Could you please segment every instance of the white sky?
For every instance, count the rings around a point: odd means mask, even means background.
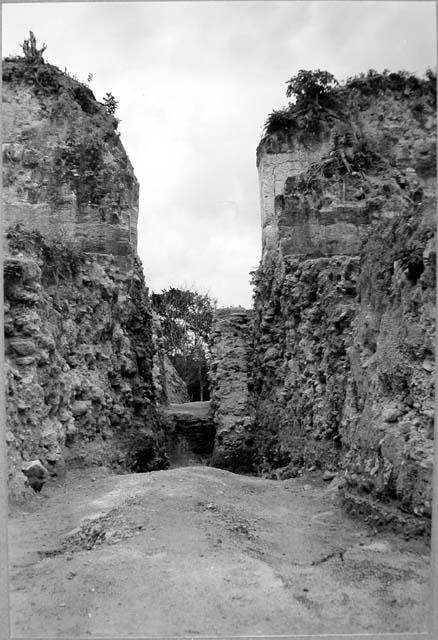
[[[172,286],[192,286],[217,298],[220,305],[252,306],[248,272],[257,267],[261,254],[259,196],[255,152],[268,113],[286,104],[285,82],[300,69],[327,69],[339,79],[373,68],[405,69],[423,74],[427,67],[436,67],[434,2],[357,1],[287,2],[249,0],[242,2],[190,2],[48,3],[3,5],[3,55],[22,53],[19,45],[32,29],[39,43],[46,42],[45,59],[84,81],[93,73],[90,86],[99,101],[106,92],[112,92],[120,104],[116,114],[121,120],[122,139],[140,184],[139,250],[148,286],[155,291]]]

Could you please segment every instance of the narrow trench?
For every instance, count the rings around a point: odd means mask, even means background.
[[[212,457],[215,438],[215,427],[209,412],[211,402],[192,402],[181,404],[175,404],[160,408],[160,415],[166,434],[166,452],[169,460],[170,468],[198,465],[208,465]]]

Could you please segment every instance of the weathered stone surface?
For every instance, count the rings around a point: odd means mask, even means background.
[[[27,477],[27,481],[30,487],[39,493],[49,476],[49,473],[39,460],[33,460],[23,466],[21,470],[26,477]]]
[[[6,347],[6,394],[9,435],[7,440],[11,494],[16,499],[26,498],[22,462],[39,459],[51,475],[62,475],[65,464],[104,464],[120,469],[148,470],[166,467],[165,442],[155,409],[156,393],[152,377],[153,352],[150,303],[136,249],[138,185],[131,165],[116,132],[117,122],[85,87],[49,64],[16,60],[3,63],[3,167],[5,234],[4,276]]]
[[[349,123],[368,144],[377,144],[383,155],[375,165],[368,167],[366,176],[351,171],[324,177],[321,167],[330,161],[329,133],[321,142],[309,142],[307,151],[291,137],[274,134],[263,141],[258,151],[264,245],[262,263],[256,277],[253,377],[256,409],[255,435],[259,472],[310,465],[330,470],[338,467],[343,477],[342,493],[353,511],[358,498],[369,503],[369,514],[385,503],[392,503],[391,517],[382,510],[381,520],[393,521],[400,509],[422,521],[417,530],[430,530],[433,433],[431,412],[433,401],[435,298],[434,144],[436,139],[417,107],[422,99],[421,110],[434,118],[428,98],[388,92],[373,96],[361,111],[360,122]],[[397,137],[392,133],[397,120]]]
[[[211,404],[216,433],[214,449],[210,465],[235,471],[253,471],[254,441],[252,431],[254,420],[254,412],[253,399],[248,387],[250,374],[250,352],[253,312],[240,308],[217,309],[212,328],[212,336],[210,372]]]
[[[359,261],[357,257],[346,256],[305,260],[291,258],[263,271],[262,276],[256,286],[256,327],[254,341],[253,374],[256,399],[256,427],[255,435],[259,473],[267,474],[271,469],[291,464],[298,468],[305,465],[325,468],[339,463],[340,448],[339,429],[348,374],[347,351],[351,338],[351,322],[356,310],[356,290]]]
[[[214,415],[222,417],[217,429],[218,450],[232,450],[238,440],[252,443],[252,463],[259,473],[276,478],[294,477],[305,466],[339,474],[339,488],[348,507],[378,523],[385,522],[418,533],[430,532],[433,448],[433,386],[435,323],[435,147],[436,143],[434,94],[430,91],[377,91],[372,95],[344,94],[349,107],[345,123],[352,141],[342,162],[337,162],[336,132],[328,132],[319,138],[280,131],[264,137],[257,151],[260,186],[263,246],[261,264],[255,275],[255,311],[253,327],[239,333],[224,324],[216,337],[211,386],[221,389],[214,367],[228,359],[228,366],[220,364],[228,392],[213,396]],[[234,431],[233,407],[241,396],[252,407],[247,425]],[[231,357],[235,339],[239,345]]]
[[[65,273],[64,257],[49,269],[38,257],[38,246],[32,251],[29,247],[26,265],[31,254],[41,268],[36,272],[39,286],[38,302],[31,308],[37,329],[32,338],[40,358],[19,356],[11,347],[6,354],[6,388],[9,429],[16,439],[9,444],[10,473],[12,477],[22,460],[38,457],[52,469],[59,467],[64,459],[75,464],[99,463],[126,469],[136,464],[136,447],[139,434],[151,442],[149,462],[143,454],[144,470],[166,465],[164,434],[160,435],[158,420],[154,410],[155,394],[152,378],[152,355],[151,328],[148,322],[149,305],[139,263],[132,272],[118,267],[117,258],[102,255],[98,258],[100,270],[95,270],[96,256],[81,253],[74,275]],[[24,304],[8,298],[8,291],[24,286],[20,277],[8,275],[9,258],[5,260],[5,295],[9,303],[6,315],[14,333],[12,344],[22,344]],[[53,278],[54,273],[62,274],[62,278]],[[19,263],[14,256],[13,265]]]
[[[31,62],[21,59],[3,62],[2,116],[3,162],[3,214],[6,226],[20,222],[28,229],[37,229],[47,237],[66,239],[85,250],[128,257],[137,248],[138,184],[117,132],[117,120],[112,116],[108,116],[104,105],[96,101],[90,89],[69,77],[53,66],[42,61]]]

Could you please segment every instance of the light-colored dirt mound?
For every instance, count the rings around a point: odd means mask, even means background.
[[[375,533],[347,517],[336,504],[336,487],[313,479],[292,479],[281,482],[232,474],[221,470],[197,466],[135,475],[108,475],[104,470],[68,472],[65,484],[44,487],[37,506],[16,509],[10,519],[11,607],[13,636],[72,636],[261,635],[265,634],[424,631],[427,619],[429,588],[429,558],[427,548]]]

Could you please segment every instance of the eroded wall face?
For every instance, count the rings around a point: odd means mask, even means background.
[[[363,246],[358,290],[360,299],[358,310],[352,322],[352,339],[348,351],[349,370],[341,429],[345,481],[344,496],[348,505],[366,513],[370,495],[417,517],[408,525],[419,531],[430,528],[434,437],[434,390],[436,310],[435,306],[436,272],[435,243],[436,211],[435,199],[426,197],[413,216],[396,218],[389,224],[379,225]],[[389,509],[385,514],[390,520],[394,516]]]
[[[90,90],[53,67],[40,61],[14,60],[3,64],[3,105],[4,265],[7,429],[10,493],[17,500],[33,492],[26,485],[22,465],[39,458],[52,475],[61,475],[66,465],[104,464],[115,468],[141,471],[167,467],[163,433],[155,409],[158,392],[153,381],[152,311],[140,263],[136,255],[138,184],[131,165],[116,132],[116,122],[94,98]]]
[[[5,259],[5,301],[7,432],[10,484],[12,496],[19,499],[25,495],[24,478],[20,471],[24,461],[39,459],[53,475],[62,475],[65,465],[103,464],[120,469],[146,470],[162,467],[165,462],[164,444],[155,413],[155,392],[151,376],[153,351],[151,339],[150,310],[140,266],[127,273],[119,268],[113,257],[105,256],[98,261],[89,256],[73,265],[62,259],[59,264],[46,265],[30,249]]]
[[[435,112],[430,95],[388,92],[366,98],[360,109],[350,111],[348,144],[330,131],[318,140],[277,133],[265,138],[258,148],[263,248],[261,264],[254,277],[255,301],[253,326],[241,331],[226,319],[219,323],[214,344],[216,360],[229,362],[213,380],[217,390],[213,408],[219,418],[220,447],[225,451],[237,441],[250,443],[252,471],[276,478],[294,477],[305,467],[338,472],[345,505],[351,510],[392,525],[407,534],[430,533],[432,499],[435,303]],[[239,399],[250,408],[246,425],[233,432]]]
[[[293,257],[280,264],[272,264],[259,281],[256,290],[256,319],[254,357],[254,387],[256,398],[256,435],[259,471],[266,474],[275,469],[286,467],[289,473],[298,471],[304,465],[330,469],[336,467],[340,460],[341,441],[339,432],[348,377],[348,350],[352,334],[351,322],[357,310],[357,279],[359,268],[359,257],[337,257],[302,260]]]
[[[345,149],[343,173],[326,180],[324,173],[336,150],[326,141],[310,144],[307,158],[293,140],[271,136],[258,147],[263,233],[262,263],[256,275],[255,318],[252,364],[256,415],[254,429],[258,472],[279,477],[294,476],[303,466],[340,471],[345,503],[355,511],[398,524],[399,528],[416,533],[430,531],[433,453],[433,393],[435,306],[435,114],[424,100],[419,110],[417,100],[388,94],[372,100],[357,124],[362,140],[377,142],[383,156],[365,171],[353,171],[356,148]]]
[[[281,210],[280,199],[284,194],[286,183],[301,173],[313,162],[320,160],[329,147],[329,142],[311,145],[307,148],[297,144],[293,137],[277,134],[270,137],[263,147],[263,151],[258,155],[258,168],[260,191],[261,223],[262,227],[262,261],[267,260],[270,255],[274,255],[278,252],[280,241],[283,236],[282,231]]]
[[[216,433],[211,465],[237,472],[254,470],[254,439],[253,435],[254,415],[254,400],[251,391],[251,369],[253,317],[252,312],[241,308],[218,309],[215,315],[212,330],[211,359],[209,375],[210,381],[211,407]]]
[[[115,255],[128,256],[137,249],[138,185],[131,165],[117,134],[115,118],[107,115],[105,107],[97,102],[89,89],[73,80],[51,65],[18,61],[3,62],[2,113],[3,166],[3,214],[6,227],[19,222],[29,229],[37,229],[46,236],[70,241],[85,251]]]
[[[371,214],[364,202],[346,201],[344,194],[326,193],[317,207],[309,194],[303,194],[302,187],[298,179],[330,153],[331,146],[330,139],[311,143],[306,147],[292,139],[282,143],[281,134],[274,134],[263,146],[258,158],[262,228],[262,263],[264,264],[277,257],[300,256],[353,255],[358,253],[361,244],[371,220]]]

